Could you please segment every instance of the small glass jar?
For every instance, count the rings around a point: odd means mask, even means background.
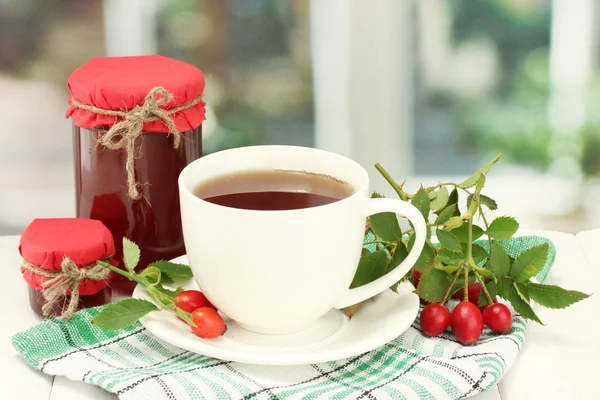
[[[76,312],[85,308],[90,308],[104,305],[110,302],[112,298],[112,288],[108,286],[96,293],[91,295],[83,295],[79,296],[78,307],[77,305]],[[46,300],[41,291],[30,287],[28,289],[30,306],[35,313],[41,317],[45,317],[42,311],[42,307],[46,304]],[[71,296],[65,296],[64,303],[57,304],[51,309],[50,314],[46,317],[50,318],[62,315],[63,309],[63,304],[68,304],[71,299]]]
[[[109,303],[112,297],[110,282],[115,273],[97,264],[99,260],[115,265],[113,259],[115,252],[114,239],[106,226],[97,220],[76,218],[43,218],[33,220],[22,234],[19,244],[19,252],[23,258],[21,269],[24,279],[28,285],[28,291],[30,306],[35,313],[43,317],[69,316],[72,310],[76,311]],[[72,299],[72,293],[77,290],[77,299]],[[48,307],[44,310],[46,303]]]

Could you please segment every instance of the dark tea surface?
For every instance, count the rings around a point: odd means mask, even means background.
[[[347,197],[353,194],[353,188],[348,184],[326,175],[322,175],[292,171],[263,170],[243,172],[215,178],[209,181],[202,183],[194,189],[194,195],[206,201],[228,207],[251,210],[288,210],[309,208],[329,204]]]

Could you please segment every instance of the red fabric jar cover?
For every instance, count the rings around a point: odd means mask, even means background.
[[[69,108],[66,113],[67,118],[71,117],[76,125],[82,128],[91,128],[112,125],[119,121],[118,117],[99,114],[72,106],[72,97],[80,102],[106,110],[125,111],[131,110],[136,106],[141,105],[150,91],[157,86],[164,87],[174,99],[160,107],[168,110],[189,103],[202,95],[205,85],[204,75],[198,68],[184,62],[158,55],[118,57],[105,57],[95,58],[75,70],[68,80],[69,95]],[[202,101],[196,105],[171,115],[177,129],[180,132],[196,128],[205,120],[205,103]],[[143,131],[168,132],[166,125],[160,120],[144,123]]]
[[[100,221],[80,218],[67,218],[63,219],[36,219],[27,227],[20,240],[19,251],[25,261],[42,269],[61,271],[61,264],[65,256],[69,258],[79,267],[93,265],[99,260],[105,260],[115,255],[115,248],[112,234]],[[87,280],[80,281],[79,289],[80,295],[91,295],[96,293],[108,286],[109,281],[113,274],[112,271],[108,279],[103,281]],[[21,267],[22,274],[29,286],[38,290],[42,290],[42,284],[48,279]]]

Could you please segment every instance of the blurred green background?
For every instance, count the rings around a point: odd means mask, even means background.
[[[594,113],[600,100],[600,74],[596,63],[598,1],[592,0],[577,4],[577,12],[594,14],[590,19],[573,14],[573,9],[557,9],[557,1],[541,0],[423,0],[414,2],[414,55],[403,61],[414,69],[414,92],[413,169],[418,178],[468,174],[489,156],[503,150],[510,177],[530,173],[532,182],[547,176],[577,183],[576,187],[552,188],[545,184],[549,191],[573,191],[571,200],[556,205],[546,213],[558,221],[554,226],[571,232],[597,224],[594,196],[596,182],[600,175],[600,118]],[[208,153],[232,147],[268,143],[315,146],[315,120],[310,31],[310,0],[152,0],[150,36],[157,52],[198,65],[206,74],[209,120],[204,129],[204,150]],[[104,55],[109,47],[107,31],[112,29],[108,8],[115,8],[115,1],[41,0],[0,0],[0,93],[5,122],[0,137],[3,193],[18,191],[13,202],[0,203],[4,210],[21,207],[21,211],[0,214],[0,232],[19,232],[33,211],[21,202],[28,188],[16,187],[25,183],[32,189],[48,184],[48,203],[65,205],[63,181],[53,186],[47,174],[62,175],[71,169],[69,126],[62,118],[66,79],[73,69],[95,56]],[[569,57],[583,57],[576,65],[585,64],[584,73],[561,66],[561,58]],[[21,123],[34,114],[45,116],[35,125]],[[13,177],[11,170],[26,173],[26,178]],[[44,111],[24,105],[39,102]],[[589,44],[578,41],[577,35],[590,38]],[[35,167],[32,160],[49,165]],[[30,161],[21,166],[25,153]],[[535,228],[549,225],[531,222]],[[65,168],[56,165],[66,160]]]

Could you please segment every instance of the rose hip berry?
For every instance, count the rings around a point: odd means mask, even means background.
[[[509,308],[505,305],[501,303],[496,303],[486,307],[483,313],[483,319],[485,323],[493,332],[498,333],[506,333],[510,331],[512,327],[512,316]]]
[[[192,311],[192,320],[196,326],[191,326],[192,331],[198,336],[202,338],[212,338],[223,335],[227,329],[223,319],[219,313],[215,309],[208,307],[202,307]]]
[[[420,320],[421,329],[424,334],[428,336],[437,336],[443,333],[449,326],[451,315],[450,311],[442,305],[438,303],[431,303],[424,307],[421,313]]]
[[[468,285],[468,301],[476,305],[477,305],[482,289],[481,283],[475,282]],[[464,301],[464,288],[460,288],[453,296],[453,297]]]
[[[187,312],[192,313],[195,309],[203,307],[208,307],[216,309],[205,296],[203,293],[197,290],[186,290],[179,293],[175,296],[175,305],[183,310]]]
[[[450,322],[450,326],[457,340],[464,345],[468,345],[475,344],[481,335],[483,330],[484,324],[483,317],[478,307],[471,302],[463,301],[456,306],[451,315]]]
[[[423,274],[415,269],[412,270],[413,285],[417,288],[422,275]]]
[[[484,310],[489,306],[490,306],[490,304],[486,304],[480,307],[479,308],[483,315]],[[493,304],[497,304],[498,303],[497,299],[494,299],[493,302]]]

